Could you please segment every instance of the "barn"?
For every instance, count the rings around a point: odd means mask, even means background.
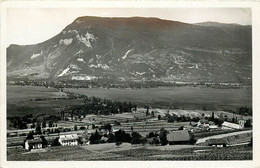
[[[190,144],[191,142],[191,137],[188,131],[189,130],[180,130],[171,132],[167,135],[167,139],[170,145],[175,144]]]
[[[222,147],[226,147],[228,143],[227,140],[220,138],[218,139],[210,139],[206,140],[206,142],[209,146]]]

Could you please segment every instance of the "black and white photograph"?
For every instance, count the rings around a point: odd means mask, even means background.
[[[219,161],[254,161],[254,122],[258,122],[254,116],[253,95],[253,11],[251,7],[164,7],[93,7],[56,7],[21,7],[5,9],[5,43],[1,44],[5,51],[4,59],[5,77],[5,98],[5,109],[4,122],[5,150],[6,161],[150,161]]]

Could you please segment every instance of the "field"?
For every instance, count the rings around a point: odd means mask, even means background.
[[[205,147],[201,146],[181,145],[164,146],[138,145],[132,145],[128,143],[124,143],[118,147],[113,143],[108,144],[91,145],[81,146],[67,146],[51,147],[36,151],[25,152],[19,148],[18,149],[10,148],[7,149],[7,160],[18,161],[35,161],[39,160],[50,161],[58,160],[62,161],[69,160],[77,161],[90,160],[152,160],[252,160],[252,148],[245,146],[240,146],[221,148]]]
[[[74,88],[68,88],[63,91],[79,94],[83,94],[88,96],[92,96],[114,100],[127,101],[135,102],[140,105],[149,105],[153,107],[159,107],[159,108],[172,106],[180,108],[191,109],[201,109],[205,106],[213,106],[217,108],[226,107],[232,107],[244,105],[252,105],[252,88],[228,89],[200,88],[198,87],[174,87],[172,88],[162,87],[160,88],[131,89],[114,89],[81,88],[78,89]]]
[[[60,108],[64,107],[68,104],[77,104],[82,101],[76,99],[76,100],[71,101],[68,97],[66,93],[61,92],[58,90],[53,88],[49,88],[36,86],[17,86],[11,85],[13,86],[7,86],[7,116],[21,115],[32,114],[36,115],[41,114],[52,114],[56,113],[60,111]]]
[[[247,105],[251,106],[252,102],[252,88],[228,89],[198,88],[198,87],[176,87],[174,88],[157,88],[135,89],[89,89],[81,88],[77,89],[71,88],[64,89],[63,91],[78,94],[83,94],[92,97],[92,96],[114,100],[126,101],[130,101],[142,106],[146,106],[148,105],[154,108],[163,108],[168,109],[169,107],[183,109],[201,109],[204,107],[209,108],[213,108],[217,110],[223,110],[223,108],[233,108]],[[53,88],[49,88],[32,86],[7,86],[7,116],[31,114],[35,115],[44,113],[49,114],[53,114],[59,112],[61,107],[62,108],[68,105],[72,105],[82,103],[83,99],[69,99],[67,94]]]

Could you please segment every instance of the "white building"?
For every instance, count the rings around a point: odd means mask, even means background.
[[[42,140],[40,138],[37,138],[33,139],[27,139],[25,142],[25,149],[29,150],[34,149],[41,149],[42,147]]]
[[[72,134],[68,135],[60,135],[59,139],[59,143],[63,146],[72,145],[78,145],[78,142],[79,138],[77,134]]]
[[[222,129],[243,129],[242,125],[228,122],[226,121],[224,121],[222,125]]]

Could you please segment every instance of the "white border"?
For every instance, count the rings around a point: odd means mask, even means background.
[[[77,168],[86,167],[105,167],[103,168],[112,167],[128,168],[137,167],[165,167],[163,168],[172,167],[205,167],[209,168],[214,167],[220,167],[227,168],[231,167],[242,168],[260,167],[260,162],[256,159],[260,157],[259,151],[260,149],[260,144],[259,146],[260,138],[259,122],[260,116],[260,106],[257,100],[260,100],[260,87],[259,83],[260,79],[258,72],[260,72],[260,66],[259,68],[260,59],[258,55],[260,52],[260,40],[260,2],[244,2],[233,1],[228,2],[218,1],[5,1],[1,3],[1,36],[0,79],[0,101],[1,123],[0,127],[1,133],[1,144],[0,148],[1,152],[1,167],[21,167],[19,168],[27,167],[46,167],[50,168],[57,167],[79,167]],[[77,161],[79,162],[73,161],[27,161],[6,161],[6,85],[6,50],[5,46],[6,36],[6,29],[5,25],[6,21],[6,8],[60,8],[112,8],[159,8],[252,8],[253,58],[253,109],[254,113],[253,116],[254,120],[253,125],[253,140],[254,144],[253,149],[253,161]]]

